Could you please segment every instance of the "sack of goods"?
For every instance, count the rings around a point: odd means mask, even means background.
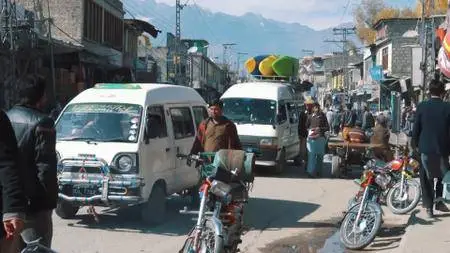
[[[255,160],[256,158],[254,153],[248,153],[241,150],[237,150],[223,149],[218,151],[215,155],[213,163],[211,165],[214,169],[209,176],[211,176],[218,180],[228,183],[235,181],[254,182],[254,176],[253,171],[255,164]]]
[[[348,134],[350,142],[358,143],[362,143],[366,142],[366,138],[367,140],[365,133],[362,129],[351,129]]]

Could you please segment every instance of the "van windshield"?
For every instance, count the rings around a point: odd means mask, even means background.
[[[222,100],[223,102],[223,111],[225,116],[236,123],[241,124],[248,124],[246,123],[257,124],[271,125],[275,124],[276,114],[276,108],[277,104],[275,100],[258,99],[248,98],[226,98]]]
[[[141,105],[112,103],[81,103],[68,105],[56,123],[57,139],[61,141],[66,140],[81,140],[107,142],[137,142],[141,121],[142,109]]]

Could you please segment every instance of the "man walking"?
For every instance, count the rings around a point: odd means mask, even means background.
[[[413,128],[412,139],[412,146],[417,149],[421,155],[422,166],[420,173],[420,178],[422,190],[422,196],[423,206],[426,208],[427,214],[430,218],[434,217],[433,210],[433,205],[437,211],[448,212],[450,211],[444,203],[438,199],[442,197],[443,190],[442,179],[449,166],[448,158],[450,154],[450,105],[442,100],[442,96],[445,91],[445,85],[441,82],[437,80],[432,80],[429,86],[430,99],[421,103],[417,107],[415,120]],[[436,190],[434,192],[434,178],[437,178]]]
[[[28,202],[27,219],[22,237],[26,241],[31,241],[41,238],[40,243],[47,247],[51,248],[51,243],[53,230],[52,219],[52,210],[56,207],[58,190],[57,181],[57,166],[55,145],[56,141],[56,135],[54,127],[54,121],[42,112],[46,102],[45,93],[45,83],[42,79],[35,83],[30,83],[28,87],[20,90],[21,101],[8,112],[15,134],[18,143],[20,159],[21,174],[25,182],[25,192]]]
[[[242,148],[236,127],[232,121],[223,116],[223,103],[219,100],[215,100],[209,104],[209,118],[201,122],[199,126],[197,135],[194,142],[190,154],[196,154],[200,152],[216,152],[221,149],[228,149],[241,150]]]
[[[317,172],[321,173],[323,165],[323,158],[325,154],[327,142],[325,134],[329,129],[328,122],[324,113],[322,112],[319,104],[315,103],[313,107],[313,113],[309,116],[306,124],[308,131],[307,146],[308,150],[307,173],[309,178],[316,178]]]
[[[0,191],[0,208],[3,222],[3,226],[0,226],[0,252],[5,253],[15,253],[19,251],[17,243],[15,245],[13,238],[19,238],[23,226],[26,208],[26,201],[23,189],[23,183],[21,180],[19,173],[19,167],[17,166],[18,154],[17,144],[11,124],[6,114],[0,109]]]

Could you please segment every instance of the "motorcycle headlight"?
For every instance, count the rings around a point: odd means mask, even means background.
[[[378,174],[375,178],[376,185],[377,183],[382,189],[386,189],[391,180],[390,176],[389,176],[385,174]]]
[[[129,153],[131,154],[118,154],[113,160],[112,166],[117,172],[122,173],[137,173],[138,171],[138,165],[137,154],[133,154]]]
[[[211,185],[210,192],[217,196],[221,198],[226,198],[230,192],[231,190],[231,186],[223,182],[216,180],[214,180]]]

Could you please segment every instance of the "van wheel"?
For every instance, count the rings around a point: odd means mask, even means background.
[[[144,222],[149,225],[158,225],[164,222],[165,217],[166,213],[166,204],[167,206],[166,197],[166,193],[165,188],[163,183],[159,183],[154,186],[147,202],[142,206],[141,213],[141,217]]]
[[[70,219],[74,218],[79,210],[80,207],[79,206],[75,206],[69,202],[62,200],[58,200],[56,210],[55,208],[55,212],[60,218],[65,219]]]
[[[286,166],[286,155],[284,147],[280,152],[278,156],[278,158],[276,162],[275,169],[275,173],[277,174],[282,174]]]

